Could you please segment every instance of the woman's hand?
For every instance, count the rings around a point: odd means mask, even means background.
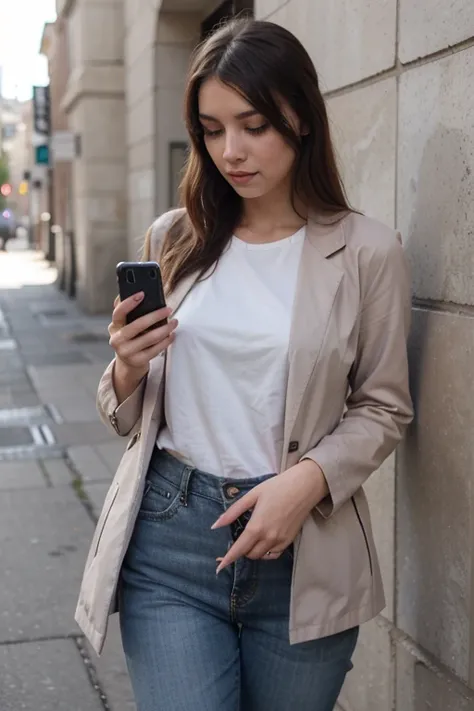
[[[153,328],[149,332],[145,330],[166,318],[171,314],[171,309],[167,308],[160,309],[137,319],[128,325],[126,319],[127,315],[140,303],[144,296],[143,291],[126,299],[122,302],[116,300],[111,323],[108,328],[110,338],[109,342],[116,354],[116,360],[122,370],[127,370],[140,373],[142,377],[148,372],[150,361],[166,349],[172,342],[174,338],[174,331],[178,324],[176,318],[163,326]]]
[[[216,574],[242,556],[254,559],[275,559],[293,542],[310,512],[329,492],[323,472],[313,460],[304,460],[282,473],[261,483],[232,505],[215,523],[212,527],[214,529],[229,525],[245,512],[253,508],[251,517],[243,532],[219,563]]]

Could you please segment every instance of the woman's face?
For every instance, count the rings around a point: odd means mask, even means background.
[[[295,152],[285,141],[281,135],[235,90],[214,77],[204,82],[199,92],[199,114],[204,133],[205,144],[211,158],[220,172],[242,198],[259,198],[285,186],[290,190],[292,169],[295,159]],[[289,109],[284,112],[297,129],[298,120]]]

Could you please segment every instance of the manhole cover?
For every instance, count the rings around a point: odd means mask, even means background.
[[[50,428],[47,424],[40,424],[27,427],[23,426],[6,426],[0,427],[0,461],[22,458],[39,458],[42,454],[45,456],[50,456],[50,451],[59,451],[59,447],[54,447],[55,443],[54,436]]]
[[[3,447],[7,447],[25,445],[30,445],[34,443],[33,435],[29,427],[14,426],[12,427],[0,427],[0,449]]]

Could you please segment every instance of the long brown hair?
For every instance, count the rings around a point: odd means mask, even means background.
[[[204,274],[219,258],[242,217],[243,201],[216,168],[206,149],[202,126],[199,119],[199,92],[203,82],[213,77],[238,90],[255,109],[265,117],[295,151],[292,190],[293,205],[296,197],[305,205],[324,216],[345,214],[350,210],[338,170],[330,135],[329,123],[315,68],[306,50],[296,37],[283,27],[270,22],[238,19],[225,24],[195,49],[190,66],[185,95],[185,120],[191,143],[184,176],[180,188],[181,203],[187,211],[171,228],[164,241],[160,263],[167,291],[172,290],[181,279],[196,271]],[[281,101],[289,105],[309,132],[302,137],[293,129],[282,112]]]

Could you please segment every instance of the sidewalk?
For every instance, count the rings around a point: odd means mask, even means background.
[[[96,415],[95,396],[98,380],[111,356],[106,327],[109,317],[86,317],[54,287],[55,272],[35,252],[11,251],[0,255],[0,711],[135,711],[122,651],[116,615],[111,618],[110,636],[100,659],[90,650],[73,618],[84,562],[100,508],[126,442],[111,436]]]

